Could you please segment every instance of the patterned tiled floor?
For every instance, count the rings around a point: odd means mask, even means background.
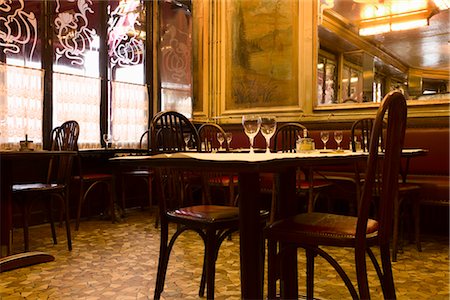
[[[42,238],[33,238],[30,245],[32,251],[44,251],[52,254],[56,257],[56,261],[0,273],[0,300],[17,299],[153,299],[153,295],[159,249],[159,231],[153,227],[154,219],[149,211],[129,210],[127,218],[123,222],[115,224],[102,220],[83,221],[79,232],[73,231],[73,252],[68,252],[63,228],[58,228],[59,245],[52,245],[49,226],[33,226],[30,231],[31,238],[38,236]],[[394,275],[398,299],[449,299],[449,242],[447,237],[435,237],[423,236],[423,252],[419,253],[412,244],[405,245],[403,251],[393,265]],[[185,233],[175,245],[169,264],[163,299],[198,299],[198,289],[201,271],[203,247],[201,240],[195,233]],[[238,234],[222,245],[217,263],[216,282],[216,299],[240,299]],[[328,265],[318,258],[316,261],[315,296],[320,299],[350,299],[349,294],[340,279]],[[352,264],[352,251],[329,249],[343,264],[346,270]],[[372,299],[382,299],[380,288],[374,269],[369,269]],[[299,249],[299,294],[305,294],[304,260],[303,251]],[[22,246],[21,230],[16,230],[14,246],[19,253]]]

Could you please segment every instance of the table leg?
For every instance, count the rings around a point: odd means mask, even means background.
[[[240,197],[239,201],[240,219],[240,257],[241,279],[241,299],[262,299],[263,293],[264,263],[264,241],[262,235],[260,215],[259,211],[260,207],[259,190],[259,173],[239,173],[239,191]]]
[[[297,252],[296,248],[290,247],[285,247],[281,244],[279,248],[286,248],[286,250],[281,257],[281,268],[280,281],[281,299],[298,299],[298,290],[297,267]],[[296,168],[291,168],[278,175],[278,191],[277,191],[280,214],[280,218],[286,218],[296,213],[297,207],[296,203],[298,200],[296,196]]]

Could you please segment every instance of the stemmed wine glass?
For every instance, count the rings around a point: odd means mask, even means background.
[[[273,135],[274,135],[276,128],[277,123],[276,122],[276,117],[274,116],[262,116],[261,119],[261,127],[260,129],[262,134],[265,138],[266,142],[266,153],[270,153],[270,140]]]
[[[226,140],[228,147],[228,149],[231,149],[232,133],[230,132],[226,132],[225,134]]]
[[[222,147],[224,140],[225,142],[225,137],[223,133],[222,132],[218,132],[217,135],[217,139],[220,145],[219,150],[220,151],[224,150],[223,149],[223,147]]]
[[[242,124],[245,132],[249,139],[250,145],[250,153],[254,153],[253,145],[254,139],[254,138],[258,133],[260,129],[261,123],[261,119],[259,116],[255,115],[243,115],[242,118]]]
[[[111,144],[112,140],[112,135],[108,133],[104,134],[103,134],[102,138],[103,138],[104,143],[105,141],[105,149],[108,149],[110,144]]]
[[[321,141],[323,142],[324,148],[322,149],[326,150],[326,143],[328,142],[329,138],[329,132],[327,131],[321,131],[320,134]]]
[[[185,143],[186,149],[187,150],[189,149],[188,144],[190,140],[191,136],[191,134],[189,133],[183,133],[183,139]]]
[[[334,134],[334,138],[337,144],[337,150],[341,150],[340,145],[341,141],[342,143],[343,137],[343,132],[341,131],[335,131]]]
[[[114,134],[112,137],[113,142],[113,146],[116,148],[120,148],[119,145],[120,136],[118,134]]]

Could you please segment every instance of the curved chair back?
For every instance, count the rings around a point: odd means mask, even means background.
[[[296,148],[296,142],[299,136],[302,136],[304,131],[306,128],[305,126],[299,123],[287,123],[278,127],[274,136],[274,151],[277,152],[279,151],[284,152],[295,152]]]
[[[356,121],[352,124],[351,131],[351,143],[353,152],[357,151],[356,150],[356,143],[359,138],[361,145],[361,150],[365,152],[369,152],[369,143],[371,136],[372,129],[374,124],[374,118],[363,118]],[[382,133],[379,137],[379,147],[384,150],[384,136]],[[386,124],[383,120],[383,128],[386,128]]]
[[[153,118],[150,125],[150,131],[151,151],[154,153],[166,153],[179,152],[188,150],[184,141],[184,134],[189,134],[190,136],[189,146],[200,152],[200,143],[198,133],[194,125],[190,121],[189,119],[180,113],[173,111],[163,111],[156,114]]]
[[[378,235],[381,243],[388,243],[391,236],[393,215],[393,207],[398,191],[398,178],[400,165],[400,161],[406,126],[407,110],[406,101],[403,95],[398,92],[390,92],[383,100],[378,110],[373,124],[369,146],[369,154],[365,176],[365,180],[358,215],[358,219],[356,235],[356,240],[365,250],[366,231],[370,208],[373,198],[373,190],[376,183],[377,169],[381,165],[381,181],[380,185],[381,189],[378,211],[378,220],[379,224]],[[383,130],[385,123],[387,127],[386,130],[385,147],[382,161],[378,161],[379,154],[378,149],[380,138],[383,134]],[[384,120],[386,111],[389,111],[387,125]]]
[[[150,139],[149,130],[146,130],[141,136],[140,138],[139,147],[141,149],[150,149]]]
[[[52,142],[51,150],[56,151],[77,151],[78,149],[77,143],[79,135],[79,124],[75,121],[66,121],[61,126],[53,128],[51,132]],[[55,170],[54,161],[53,157],[50,161],[48,172],[47,182],[55,181],[59,183],[63,183],[67,184],[70,178],[72,168],[73,156],[60,156],[58,160],[57,168]]]
[[[215,149],[219,149],[220,145],[217,138],[218,133],[221,133],[226,140],[225,132],[221,126],[217,124],[213,123],[206,123],[201,125],[198,131],[200,140],[204,144],[204,149],[202,146],[202,151],[211,152]],[[229,152],[229,146],[225,139],[221,147],[227,152]]]

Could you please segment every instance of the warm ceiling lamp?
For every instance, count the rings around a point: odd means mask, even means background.
[[[379,34],[394,31],[404,30],[427,26],[429,18],[435,13],[435,7],[440,5],[444,7],[446,1],[448,5],[449,0],[434,0],[441,3],[433,5],[427,0],[386,0],[382,1],[378,0],[353,0],[356,2],[363,4],[361,15],[361,19],[359,23],[359,35],[364,36]]]

